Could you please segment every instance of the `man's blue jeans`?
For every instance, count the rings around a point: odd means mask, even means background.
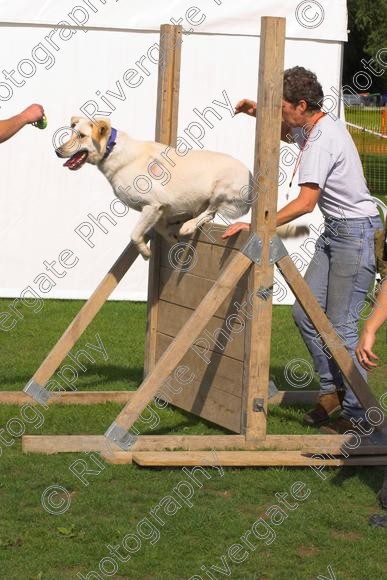
[[[358,323],[360,316],[365,317],[365,298],[375,275],[374,235],[376,230],[382,228],[381,219],[377,216],[368,218],[343,219],[325,218],[325,231],[316,241],[315,253],[305,274],[305,279],[338,334],[349,351],[362,376],[367,380],[367,373],[358,363],[354,353],[358,340]],[[335,362],[298,302],[293,306],[293,316],[314,361],[315,369],[320,378],[321,394],[333,392],[345,382]],[[343,405],[342,417],[364,417],[364,412],[353,392],[347,387]]]

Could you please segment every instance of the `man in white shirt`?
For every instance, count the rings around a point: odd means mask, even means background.
[[[304,138],[296,165],[299,165],[299,195],[277,212],[277,227],[313,211],[317,203],[325,218],[325,230],[316,243],[315,253],[305,275],[305,279],[343,342],[348,349],[362,375],[366,378],[366,372],[356,360],[355,351],[358,340],[357,326],[362,305],[375,273],[374,234],[382,225],[376,206],[366,184],[360,159],[355,146],[343,123],[324,114],[320,107],[325,96],[315,74],[302,67],[295,67],[284,72],[282,118],[283,116],[282,139],[292,130],[302,128]],[[318,426],[328,424],[333,413],[341,408],[341,417],[326,429],[331,432],[343,432],[354,427],[357,421],[364,419],[364,411],[350,388],[345,388],[344,380],[335,362],[298,302],[293,306],[293,316],[314,361],[316,371],[320,379],[320,397],[316,407],[304,415],[304,421],[309,425]],[[236,105],[236,111],[255,116],[256,102],[244,99]],[[239,222],[231,225],[222,237],[228,237],[250,226]]]

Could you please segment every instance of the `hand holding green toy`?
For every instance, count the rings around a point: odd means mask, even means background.
[[[31,124],[39,129],[43,129],[47,127],[47,120],[43,106],[39,104],[35,103],[26,108],[25,110],[20,113],[20,116],[23,121],[24,125]]]
[[[12,137],[27,125],[31,124],[40,129],[45,129],[47,126],[47,119],[42,105],[36,103],[29,106],[19,113],[7,119],[0,119],[0,143],[3,143]]]
[[[46,128],[48,124],[46,115],[43,115],[42,118],[37,121],[31,124],[34,126],[40,129],[44,129]]]

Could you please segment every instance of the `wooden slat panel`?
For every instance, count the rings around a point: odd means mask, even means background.
[[[208,353],[210,362],[209,364],[195,352],[190,348],[180,361],[179,366],[184,366],[188,367],[187,378],[189,374],[193,374],[195,379],[198,383],[203,385],[202,395],[212,386],[226,393],[231,394],[240,398],[242,394],[242,381],[243,363],[237,360],[224,355],[220,355],[214,352]],[[173,338],[158,333],[157,338],[156,351],[157,359],[159,359],[172,342]],[[190,387],[189,383],[186,387],[182,387],[184,391],[188,391]],[[197,347],[200,352],[205,356],[204,349]],[[178,385],[177,381],[171,383]]]
[[[164,268],[160,268],[160,299],[195,310],[206,295],[213,285],[212,281],[193,276],[188,273],[181,275],[174,271]],[[240,304],[243,303],[245,293],[241,288],[236,287],[229,297],[227,297],[215,313],[215,316],[224,318],[237,309],[236,302]]]
[[[209,421],[234,433],[240,433],[241,429],[241,399],[233,395],[220,390],[216,388],[212,385],[210,390],[205,395],[201,395],[201,382],[193,381],[183,393],[171,396],[169,400],[171,403],[181,409],[199,416],[203,419]]]
[[[179,273],[180,277],[184,276],[187,273],[202,278],[215,281],[226,266],[239,250],[229,245],[225,247],[199,242],[195,240],[187,240],[183,254],[178,257],[173,253],[173,243],[169,243],[163,239],[161,250],[161,266],[172,270]],[[239,281],[238,286],[247,287],[247,274]]]
[[[194,414],[236,433],[240,433],[241,409],[241,395],[242,385],[241,376],[238,382],[233,383],[226,374],[228,369],[235,374],[235,370],[230,370],[237,365],[242,368],[242,363],[229,358],[213,354],[218,359],[211,365],[207,365],[197,356],[198,361],[194,360],[196,355],[190,353],[183,358],[178,366],[188,366],[187,378],[191,372],[196,376],[189,384],[182,385],[171,379],[173,390],[183,389],[178,394],[165,387],[159,390],[165,394],[165,400],[179,408]],[[157,359],[174,339],[158,335],[157,352]],[[221,367],[215,378],[211,376],[216,367],[217,361]],[[224,376],[224,381],[220,378]]]
[[[106,433],[111,433],[111,428],[118,426],[128,430],[134,423],[143,410],[164,385],[191,347],[194,342],[206,327],[211,319],[223,303],[234,292],[236,283],[251,265],[250,260],[240,252],[233,259],[203,299],[188,321],[157,362],[152,372],[147,376],[130,401],[124,407]]]
[[[226,239],[222,239],[222,236],[227,226],[214,223],[208,223],[203,226],[195,235],[193,239],[204,244],[209,244],[219,246],[223,248],[231,248],[239,250],[245,245],[249,236],[249,232],[245,231],[239,233],[231,238]]]
[[[234,320],[230,317],[227,323],[222,319],[213,317],[203,332],[201,336],[206,339],[211,346],[210,350],[235,358],[243,362],[244,355],[244,330],[242,324],[233,324]],[[160,300],[159,307],[158,332],[168,336],[175,337],[179,331],[192,314],[193,310],[188,308]],[[214,337],[214,341],[204,333],[206,331]],[[244,323],[244,317],[240,314],[240,318]],[[222,333],[215,332],[221,328]]]

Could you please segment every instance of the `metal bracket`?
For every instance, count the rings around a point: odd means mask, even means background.
[[[262,247],[263,243],[261,238],[255,234],[251,234],[248,239],[245,245],[240,251],[255,263],[259,265],[261,262],[262,251]]]
[[[54,396],[53,392],[47,390],[32,379],[31,379],[29,383],[24,387],[23,391],[34,399],[38,403],[44,406],[49,399]]]
[[[264,399],[262,398],[255,398],[253,401],[253,411],[256,412],[263,412],[264,410]],[[275,385],[273,381],[269,381],[268,388],[268,401],[272,398],[279,392]]]
[[[251,234],[245,245],[240,251],[255,263],[260,265],[262,260],[263,242],[261,238],[256,234]],[[269,260],[270,264],[273,264],[288,254],[287,250],[280,237],[276,234],[269,240]]]
[[[262,398],[255,398],[253,401],[253,411],[256,412],[263,412],[264,410],[264,399]]]
[[[106,438],[111,440],[115,443],[122,449],[126,451],[131,449],[137,440],[137,437],[128,432],[128,431],[120,426],[114,421],[108,429],[105,434]]]
[[[256,295],[262,300],[266,302],[270,297],[273,291],[273,286],[269,288],[261,287],[257,290]]]
[[[270,264],[276,263],[280,259],[288,254],[287,250],[281,238],[277,234],[269,241],[269,260]]]

